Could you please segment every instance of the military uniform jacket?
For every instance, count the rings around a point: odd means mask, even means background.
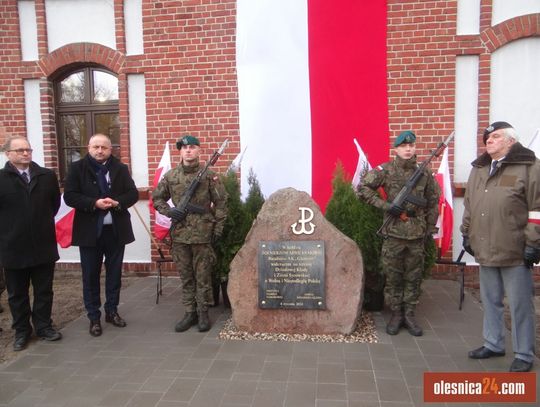
[[[523,256],[525,245],[540,248],[540,216],[540,162],[532,151],[524,147],[519,143],[515,143],[505,158],[499,162],[497,171],[489,177],[491,158],[486,152],[472,163],[473,168],[468,180],[464,201],[464,211],[461,232],[469,237],[476,261],[482,265],[494,267],[509,267],[523,264]]]
[[[406,202],[403,207],[407,212],[409,217],[406,221],[396,218],[390,221],[386,231],[388,236],[408,240],[420,239],[434,232],[438,214],[438,203],[440,192],[438,185],[429,171],[427,169],[412,192],[417,197],[425,198],[427,203],[426,207],[419,207]],[[391,207],[391,203],[417,168],[416,156],[406,161],[397,156],[392,161],[382,164],[366,174],[358,191],[359,196],[368,203],[386,211]],[[377,190],[382,187],[386,196],[386,200],[382,198]],[[391,215],[385,214],[385,218]]]
[[[178,243],[193,244],[210,243],[213,234],[221,235],[227,214],[226,204],[227,200],[226,190],[215,172],[208,171],[189,203],[205,208],[205,213],[189,213],[184,221],[175,224],[172,228],[171,233],[173,241]],[[166,216],[170,207],[167,202],[170,198],[175,206],[180,202],[183,193],[187,190],[201,168],[200,163],[192,167],[180,165],[166,173],[152,194],[153,204],[156,210]]]
[[[54,217],[60,207],[60,192],[58,182],[55,173],[32,162],[30,166],[31,181],[28,185],[19,174],[18,170],[8,162],[0,172],[0,262],[6,269],[20,269],[57,261],[59,259],[56,240]]]
[[[92,168],[86,155],[84,158],[73,163],[70,168],[65,184],[64,197],[66,204],[76,209],[74,220],[72,242],[73,246],[95,247],[97,243],[97,225],[99,213],[95,206],[96,201],[100,198],[100,193],[95,172]],[[128,208],[135,204],[138,199],[138,192],[127,166],[119,161],[116,157],[111,156],[109,168],[110,186],[110,198],[119,202],[119,206],[110,210],[112,216],[114,229],[120,244],[132,243],[135,239],[133,232]]]

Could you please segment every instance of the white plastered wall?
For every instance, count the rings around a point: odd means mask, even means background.
[[[480,0],[458,0],[457,5],[457,35],[466,35],[479,34],[480,6]]]
[[[18,4],[19,22],[21,38],[21,43],[22,61],[31,61],[39,59],[37,35],[37,25],[35,7],[35,1],[19,1]]]
[[[467,181],[471,167],[470,163],[477,157],[477,122],[478,100],[478,78],[479,56],[458,56],[456,59],[456,95],[455,118],[455,127],[456,135],[454,141],[454,176],[453,181],[459,183]],[[463,198],[454,198],[453,203],[454,216],[453,237],[453,259],[457,259],[461,249],[461,233],[459,229],[463,213]],[[463,261],[470,263],[475,261],[472,256],[465,254]]]
[[[493,26],[500,23],[505,20],[507,20],[518,16],[540,12],[540,0],[493,0],[492,5],[492,24]],[[460,0],[464,2],[469,0]]]
[[[116,48],[114,8],[114,0],[46,0],[45,4],[47,27],[48,48],[49,52],[71,43],[88,42],[100,44],[115,50]]]
[[[534,133],[540,126],[540,37],[530,37],[511,42],[496,50],[491,56],[491,85],[490,108],[490,122],[503,120],[512,124],[520,137],[521,144],[527,146],[532,138]]]

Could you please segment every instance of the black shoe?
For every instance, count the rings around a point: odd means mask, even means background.
[[[126,327],[126,322],[121,318],[117,312],[106,313],[105,321],[108,323],[112,323],[114,326],[119,327]]]
[[[412,336],[421,336],[423,335],[423,331],[416,321],[415,316],[413,311],[407,311],[405,314],[404,321],[404,325],[405,327]]]
[[[0,312],[1,314],[4,310],[3,306],[0,304]]]
[[[47,327],[37,333],[37,336],[43,340],[50,341],[56,341],[61,339],[62,338],[62,334],[53,328],[51,327]]]
[[[403,315],[401,311],[393,311],[392,314],[391,318],[389,322],[386,327],[386,332],[390,335],[396,335],[398,334],[401,327],[403,325],[404,319]]]
[[[199,314],[198,328],[199,332],[204,332],[209,331],[211,326],[209,320],[208,311],[201,311]]]
[[[196,325],[198,322],[197,312],[186,312],[182,320],[177,323],[175,327],[175,331],[178,332],[183,332],[187,330],[192,326]]]
[[[515,358],[512,363],[509,370],[511,372],[529,372],[534,364],[532,362],[528,362],[524,360],[517,358]]]
[[[474,359],[485,359],[493,357],[500,357],[505,356],[505,352],[497,352],[493,351],[483,346],[479,348],[474,350],[473,350],[468,353],[468,357]]]
[[[101,325],[100,320],[96,320],[92,321],[91,319],[90,323],[89,332],[91,336],[97,337],[102,335],[102,329]]]
[[[15,339],[13,345],[13,350],[16,351],[21,351],[27,347],[30,338],[30,334],[24,333],[22,334],[16,334]]]

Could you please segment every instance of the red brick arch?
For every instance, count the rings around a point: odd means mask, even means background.
[[[125,62],[125,55],[115,50],[109,48],[100,44],[92,43],[76,43],[63,46],[48,54],[39,60],[38,63],[45,76],[48,77],[61,68],[74,63],[94,63],[105,67],[116,74],[120,74]]]
[[[506,44],[512,41],[523,38],[536,36],[540,36],[540,13],[535,13],[516,17],[502,22],[483,31],[480,35],[481,40],[486,49],[491,53]]]

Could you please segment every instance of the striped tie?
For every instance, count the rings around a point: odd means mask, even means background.
[[[30,182],[29,176],[28,176],[27,172],[22,172],[22,174],[21,175],[24,180],[27,184]]]

